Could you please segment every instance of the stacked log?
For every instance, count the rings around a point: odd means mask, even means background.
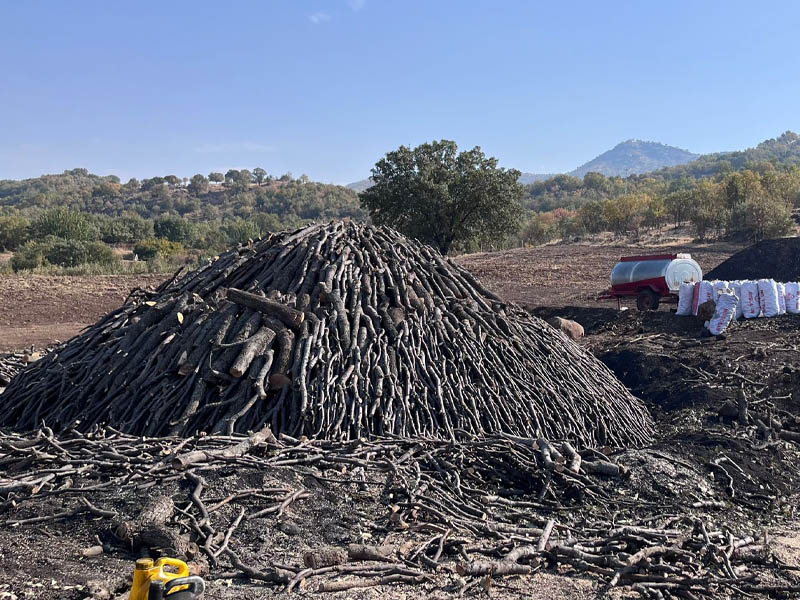
[[[275,433],[333,439],[351,439],[374,435],[410,435],[452,439],[464,434],[498,433],[566,439],[585,445],[645,443],[651,436],[652,423],[646,410],[599,361],[543,322],[486,290],[470,273],[428,247],[390,230],[343,221],[279,234],[229,252],[193,272],[173,277],[152,294],[137,293],[129,301],[16,377],[0,399],[0,425],[24,430],[46,423],[51,427],[85,430],[104,422],[128,432],[147,435],[244,432],[269,426]]]

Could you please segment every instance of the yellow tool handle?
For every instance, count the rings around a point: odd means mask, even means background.
[[[166,577],[166,579],[171,579],[177,577],[187,577],[190,573],[188,565],[184,562],[175,558],[162,557],[157,560],[154,567],[161,568],[163,573]],[[163,566],[171,566],[178,569],[177,573],[163,572]]]

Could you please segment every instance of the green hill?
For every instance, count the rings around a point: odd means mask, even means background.
[[[649,176],[666,179],[695,178],[705,178],[718,176],[734,171],[739,171],[744,169],[761,170],[768,165],[775,168],[789,168],[800,166],[800,136],[792,131],[787,131],[777,138],[765,140],[755,147],[739,151],[713,153],[700,156],[691,162],[683,165],[666,168],[648,174]]]
[[[223,183],[213,183],[200,174],[187,181],[174,176],[156,177],[140,181],[132,179],[123,185],[115,175],[100,176],[89,173],[86,169],[72,169],[60,174],[22,180],[0,180],[0,213],[34,216],[45,208],[62,207],[92,214],[113,217],[133,214],[150,220],[168,215],[179,215],[190,221],[216,221],[234,218],[246,218],[258,214],[270,215],[281,224],[293,226],[301,221],[350,217],[363,218],[365,214],[360,207],[356,193],[342,186],[313,182],[304,176],[294,180],[289,174],[276,179],[265,175],[259,183],[249,171],[229,171]]]

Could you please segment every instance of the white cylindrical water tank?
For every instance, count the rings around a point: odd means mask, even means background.
[[[698,263],[692,259],[689,254],[678,254],[676,255],[659,255],[651,257],[624,257],[613,269],[611,275],[611,286],[629,288],[635,283],[662,279],[670,292],[678,293],[681,283],[689,283],[702,281],[702,270]]]
[[[664,275],[666,281],[671,291],[675,292],[679,291],[680,283],[692,283],[701,281],[703,278],[703,273],[700,265],[687,254],[678,254],[676,258],[670,262]]]

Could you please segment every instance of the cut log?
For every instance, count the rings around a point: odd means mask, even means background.
[[[278,319],[285,325],[293,329],[298,329],[304,320],[304,313],[300,311],[280,303],[258,295],[233,288],[228,288],[226,297],[233,302],[253,309],[267,315],[272,316]]]
[[[160,495],[155,497],[144,506],[139,514],[133,520],[119,521],[113,531],[121,541],[132,549],[145,548],[152,549],[163,554],[184,559],[192,559],[198,554],[198,546],[189,540],[189,538],[168,527],[166,523],[173,515],[175,508],[173,501],[169,496]]]

